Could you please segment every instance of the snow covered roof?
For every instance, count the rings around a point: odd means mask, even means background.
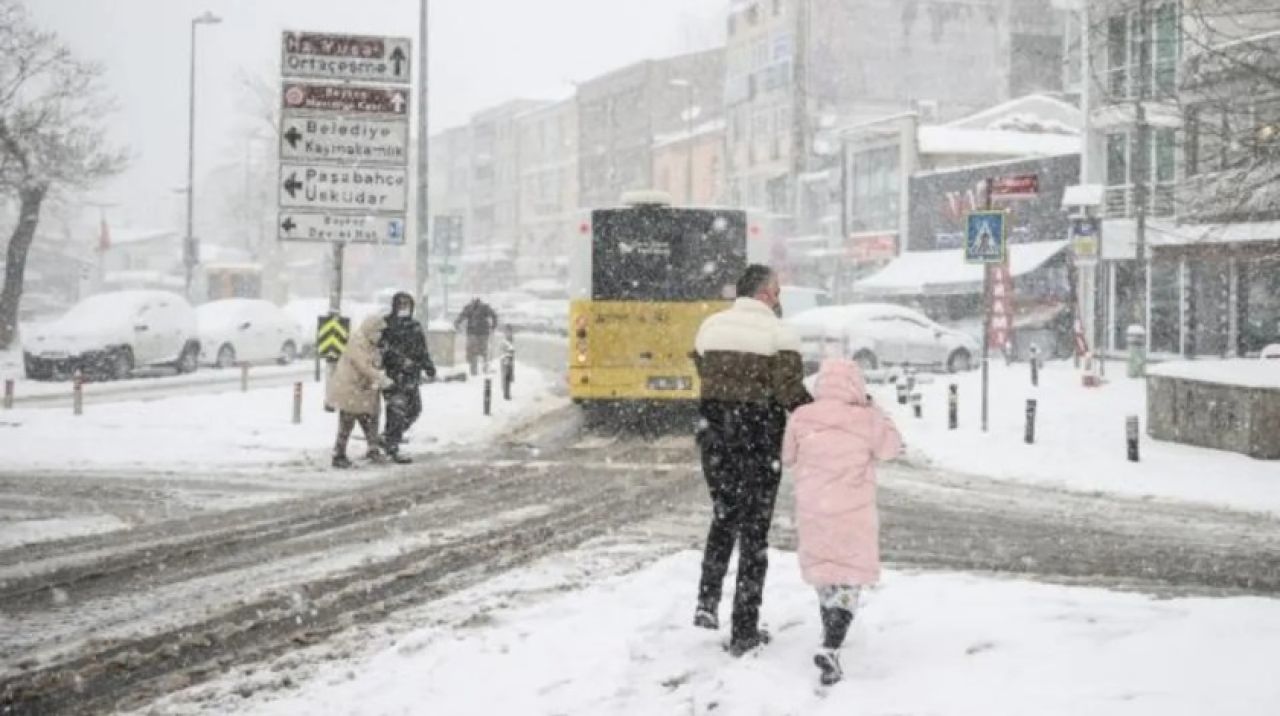
[[[1079,135],[1047,134],[1001,130],[974,129],[945,126],[929,126],[919,128],[918,137],[919,152],[923,154],[973,155],[978,156],[1006,155],[1013,156],[1054,156],[1080,153],[1082,145]]]
[[[1238,386],[1242,387],[1280,390],[1280,361],[1272,360],[1202,360],[1167,363],[1148,367],[1148,375]]]
[[[1179,246],[1228,244],[1270,241],[1280,241],[1280,221],[1260,222],[1177,224],[1157,219],[1148,220],[1146,240],[1148,244],[1154,246]],[[1133,219],[1106,219],[1103,225],[1103,241],[1104,251],[1108,243],[1129,246],[1135,242],[1135,223]]]
[[[1082,111],[1074,105],[1044,94],[1033,94],[1013,99],[947,123],[948,127],[975,129],[995,129],[1014,125],[1033,126],[1037,125],[1058,133],[1078,133],[1083,127]]]
[[[936,251],[906,252],[894,259],[880,271],[855,284],[855,291],[865,295],[898,296],[925,295],[948,295],[973,293],[981,290],[984,270],[983,265],[966,263],[962,249]],[[1066,248],[1070,242],[1063,240],[1010,245],[1010,272],[1015,277],[1022,276],[1035,270]]]

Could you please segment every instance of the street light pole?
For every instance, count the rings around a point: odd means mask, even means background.
[[[194,191],[195,94],[196,68],[196,34],[197,26],[203,24],[217,24],[221,22],[221,18],[208,11],[191,20],[190,49],[189,104],[188,149],[188,166],[186,192],[186,232],[183,248],[183,254],[185,274],[185,294],[190,301],[194,269],[197,262],[197,249],[193,223]]]

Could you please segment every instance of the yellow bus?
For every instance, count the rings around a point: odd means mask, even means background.
[[[697,330],[706,317],[729,306],[737,279],[749,261],[760,261],[766,253],[757,227],[749,226],[747,213],[743,210],[671,206],[662,197],[646,194],[627,197],[624,207],[591,211],[580,223],[581,245],[573,247],[570,260],[569,379],[571,398],[587,411],[618,406],[691,403],[699,396],[700,386],[691,355]]]

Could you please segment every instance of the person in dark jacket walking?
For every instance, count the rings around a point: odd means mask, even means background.
[[[769,636],[758,624],[767,567],[768,536],[781,475],[781,450],[788,412],[813,400],[804,385],[799,338],[780,320],[779,278],[767,266],[753,265],[748,267],[736,285],[737,298],[732,307],[705,319],[697,334],[695,360],[701,380],[698,443],[714,511],[704,553],[694,625],[718,630],[718,609],[722,588],[735,541],[740,555],[728,651],[737,657],[769,641]]]
[[[430,356],[421,324],[414,317],[415,302],[409,293],[398,293],[393,297],[391,313],[386,317],[386,325],[380,343],[384,371],[393,384],[383,391],[386,407],[386,428],[383,438],[384,449],[391,460],[402,464],[411,462],[410,458],[401,454],[399,448],[405,433],[421,414],[422,406],[419,384],[423,376],[430,380],[435,378],[436,370]]]
[[[470,374],[475,377],[478,371],[478,365],[482,360],[485,372],[488,372],[488,360],[490,337],[498,324],[498,318],[494,310],[486,303],[479,298],[474,298],[464,308],[455,321],[455,328],[461,328],[465,322],[466,330],[466,353]]]

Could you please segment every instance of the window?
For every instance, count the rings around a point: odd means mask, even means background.
[[[1106,174],[1108,186],[1122,186],[1128,184],[1128,138],[1126,133],[1116,133],[1107,135],[1107,170]]]
[[[1177,66],[1181,51],[1181,32],[1177,2],[1164,2],[1149,10],[1145,28],[1138,12],[1134,10],[1108,18],[1106,25],[1106,88],[1112,100],[1128,99],[1142,93],[1159,98],[1170,98],[1177,90]],[[1148,44],[1147,59],[1150,73],[1144,78],[1137,77],[1142,61],[1143,42]]]
[[[1110,17],[1107,24],[1107,90],[1114,97],[1124,97],[1128,95],[1128,67],[1129,61],[1128,54],[1129,48],[1128,39],[1128,17],[1124,15]]]

